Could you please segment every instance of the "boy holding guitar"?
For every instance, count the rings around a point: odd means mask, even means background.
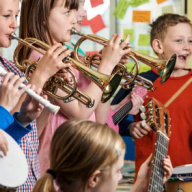
[[[192,71],[186,68],[186,64],[192,53],[192,25],[189,19],[184,16],[182,16],[175,14],[166,14],[161,16],[151,24],[151,45],[154,51],[160,59],[168,59],[171,55],[176,54],[177,56],[177,62],[169,80],[165,84],[161,85],[159,75],[152,71],[140,75],[153,81],[154,81],[154,87],[158,86],[158,88],[153,92],[148,95],[155,98],[164,104],[192,77]],[[168,107],[171,116],[172,132],[171,139],[169,145],[169,154],[172,160],[173,167],[192,163],[192,146],[191,142],[192,134],[192,121],[191,117],[192,111],[192,102],[190,94],[192,88],[192,84],[189,84],[186,88]],[[132,123],[122,128],[128,130],[130,135],[137,139],[136,142],[136,172],[138,172],[140,166],[152,151],[154,140],[155,142],[155,134],[151,131],[149,126],[142,127],[140,119],[136,117],[137,122]],[[127,91],[121,89],[113,103],[117,102],[127,95]]]

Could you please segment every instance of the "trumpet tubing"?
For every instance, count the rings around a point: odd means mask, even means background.
[[[71,74],[74,83],[73,86],[60,77],[55,76],[50,78],[46,83],[44,87],[44,91],[51,96],[55,98],[64,100],[64,101],[68,102],[72,99],[70,98],[73,97],[77,99],[90,108],[94,105],[94,101],[92,101],[90,97],[84,94],[80,91],[77,88],[77,81],[75,76],[71,69],[67,69],[65,68],[66,71]],[[79,62],[69,56],[65,57],[62,62],[70,62],[74,68],[75,68],[85,75],[88,78],[99,86],[103,92],[103,94],[101,100],[103,103],[109,100],[117,88],[122,78],[119,73],[117,73],[111,76],[100,73],[93,70],[87,67],[81,62]],[[34,66],[37,64],[30,64],[28,68],[25,62],[21,64],[18,63],[18,54],[20,50],[24,45],[30,48],[35,50],[43,55],[44,55],[46,51],[50,48],[50,46],[39,40],[32,38],[27,38],[23,40],[19,38],[12,34],[10,38],[18,40],[20,42],[16,49],[14,53],[14,59],[15,63],[18,67],[24,71],[26,71],[26,75],[28,79],[29,77],[29,73],[30,71],[34,71],[36,67]],[[68,94],[67,96],[63,97],[61,97],[55,94],[55,91],[59,88],[63,91]],[[39,48],[35,47],[34,44],[38,46]]]
[[[42,104],[43,106],[51,111],[51,113],[55,115],[60,109],[60,107],[52,104],[51,105],[50,101],[47,100],[35,93],[33,90],[29,89],[25,91],[27,92],[26,93],[30,96],[35,100]],[[2,67],[0,67],[0,76],[4,77],[8,72]],[[21,88],[25,87],[25,84],[22,83],[19,87]]]
[[[170,76],[174,68],[176,62],[177,56],[175,55],[172,56],[169,60],[157,59],[150,56],[145,55],[135,51],[131,51],[126,55],[129,57],[133,59],[135,63],[136,68],[136,72],[134,76],[133,76],[135,79],[138,73],[138,61],[142,62],[147,65],[154,69],[160,74],[161,78],[161,82],[162,84],[167,81],[167,80]],[[89,35],[83,34],[79,32],[74,28],[73,27],[72,34],[75,34],[81,36],[81,37],[76,44],[75,49],[74,47],[75,52],[77,52],[82,42],[88,39],[92,41],[101,44],[99,45],[107,46],[107,44],[108,40],[102,37],[101,37],[94,35]],[[92,56],[94,57],[86,57],[87,59],[87,64],[90,65],[91,65],[92,62],[96,55]],[[99,60],[97,60],[94,65],[97,66],[99,65]],[[131,79],[133,80],[126,85],[133,83],[132,82],[135,80]],[[131,75],[130,74],[130,73],[126,73],[125,75]],[[80,59],[77,57],[76,59],[79,61]],[[124,49],[130,48],[127,46]],[[100,57],[101,59],[101,55],[97,55]],[[124,79],[126,79],[126,78],[124,75]],[[133,70],[132,68],[131,73]],[[124,40],[120,41],[123,42],[123,41]]]

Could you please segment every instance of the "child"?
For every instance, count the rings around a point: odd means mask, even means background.
[[[105,125],[103,125],[90,121],[74,120],[70,120],[61,125],[54,134],[50,149],[50,168],[44,176],[39,180],[37,182],[33,192],[38,192],[55,191],[53,181],[55,180],[60,192],[86,192],[84,191],[91,192],[113,192],[117,189],[118,181],[122,179],[121,170],[124,163],[125,147],[125,143],[119,134]],[[147,191],[148,174],[151,156],[143,165],[140,171],[137,182],[134,185],[131,191],[135,192],[138,191]],[[169,158],[165,158],[163,161],[165,173],[164,182],[171,176],[172,168],[171,163]]]
[[[155,21],[151,24],[151,45],[153,49],[160,59],[167,59],[171,57],[171,55],[176,54],[177,56],[177,60],[174,71],[172,72],[171,76],[168,81],[164,84],[160,86],[160,77],[153,70],[147,73],[143,73],[143,76],[149,79],[154,81],[154,87],[158,86],[158,88],[153,92],[148,95],[155,98],[164,104],[192,77],[192,73],[191,69],[186,69],[187,62],[191,55],[192,51],[192,25],[189,19],[184,16],[179,15],[175,14],[166,14],[161,16]],[[192,121],[191,117],[192,111],[192,102],[190,92],[191,94],[192,84],[190,84],[168,107],[170,114],[171,118],[172,132],[169,144],[169,148],[168,152],[172,160],[173,167],[192,163],[192,147],[191,143],[192,127]],[[145,158],[151,153],[153,144],[155,140],[155,135],[148,126],[144,127],[141,126],[141,121],[130,124],[124,127],[134,138],[137,138],[136,143],[136,171],[138,171],[140,166],[144,161]],[[121,90],[118,96],[122,93],[122,92]],[[123,95],[126,95],[125,90]]]
[[[38,134],[36,125],[36,121],[33,121],[32,126],[33,128],[31,132],[21,139],[21,143],[20,145],[27,159],[29,167],[29,173],[28,178],[24,185],[20,187],[18,191],[31,191],[36,181],[40,176],[39,162],[37,152],[39,144]],[[0,26],[0,47],[9,47],[11,44],[10,34],[16,30],[17,26],[17,18],[19,11],[19,0],[0,0],[0,16],[1,14],[0,21],[1,25]],[[51,75],[48,78],[56,73],[60,69],[70,66],[69,64],[65,64],[61,61],[65,56],[69,54],[69,52],[66,53],[64,48],[60,44],[56,44],[48,51],[40,62],[46,62],[47,65],[52,65],[52,70],[47,71],[47,75]],[[8,71],[13,72],[21,77],[25,76],[15,65],[14,63],[5,59],[0,56],[0,66],[4,68]],[[2,82],[2,77],[0,79]],[[17,111],[20,109],[16,110]]]
[[[78,1],[60,0],[51,0],[53,1],[39,0],[35,1],[31,0],[25,0],[22,4],[21,18],[26,18],[21,20],[20,27],[21,38],[31,37],[36,38],[50,45],[56,42],[68,42],[71,38],[71,30],[76,22],[76,11],[78,8]],[[54,132],[58,126],[69,119],[75,118],[80,119],[88,119],[102,123],[105,123],[107,118],[110,106],[108,102],[104,104],[100,102],[102,93],[101,89],[93,82],[91,82],[77,70],[73,69],[73,71],[77,77],[78,89],[89,96],[93,100],[95,100],[95,105],[91,108],[86,108],[84,104],[77,100],[74,100],[66,104],[63,101],[55,99],[54,102],[61,107],[60,113],[55,116],[53,116],[45,109],[41,119],[38,119],[38,124],[42,129],[45,128],[40,138],[40,145],[39,152],[41,168],[41,173],[45,173],[45,172],[49,166],[49,160],[48,155],[50,143]],[[101,63],[98,71],[105,74],[110,75],[113,69],[118,63],[122,56],[130,50],[123,50],[128,41],[128,37],[123,44],[119,45],[119,43],[122,38],[122,34],[119,35],[113,35],[106,48],[104,49]],[[30,82],[38,87],[42,88],[45,83],[45,77],[47,72],[43,70],[50,67],[48,65],[40,66],[39,63],[35,72],[32,76]],[[32,51],[30,55],[26,55],[21,52],[21,60],[28,59],[33,61],[37,61],[43,56],[35,51]],[[64,93],[58,90],[59,95]],[[48,121],[44,120],[49,116]],[[33,25],[28,25],[29,22]]]

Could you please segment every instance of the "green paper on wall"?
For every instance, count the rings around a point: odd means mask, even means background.
[[[149,54],[149,50],[138,49],[138,52],[143,54],[148,55]]]
[[[153,50],[152,55],[153,57],[157,57],[157,56]]]
[[[119,1],[115,10],[113,14],[114,16],[120,19],[123,19],[127,10],[128,7],[130,3],[128,2],[130,1],[124,0],[119,0]]]
[[[162,7],[162,14],[171,13],[173,13],[173,6],[171,5],[167,6]]]
[[[149,35],[145,34],[140,34],[139,37],[138,45],[141,46],[149,46],[149,43],[150,39]]]
[[[125,40],[126,37],[128,33],[130,37],[130,39],[129,41],[134,41],[134,29],[124,29],[123,36]]]
[[[149,0],[131,0],[130,3],[133,8],[134,8],[143,4],[148,3],[149,3]]]

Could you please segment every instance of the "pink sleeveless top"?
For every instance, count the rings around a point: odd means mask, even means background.
[[[41,135],[39,139],[39,159],[40,163],[41,175],[43,175],[49,168],[49,150],[52,138],[55,131],[59,126],[68,120],[69,120],[63,113],[59,112],[55,115],[53,115],[50,113],[48,120]],[[76,69],[72,68],[71,68],[73,71],[77,79],[78,85],[78,89],[83,92],[87,87],[90,83],[90,80],[88,79],[78,71]],[[37,61],[42,58],[42,55],[39,53],[35,51],[34,50],[31,54],[29,59],[32,61]],[[95,113],[92,113],[92,114],[89,119],[90,120],[95,122]]]

